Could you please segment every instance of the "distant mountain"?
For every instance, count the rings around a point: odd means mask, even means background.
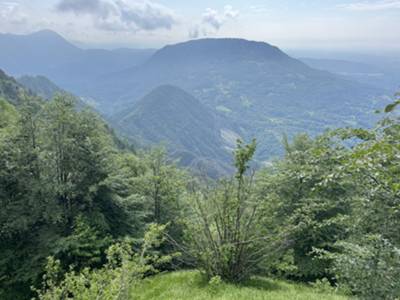
[[[318,134],[328,128],[343,126],[368,126],[375,117],[374,110],[384,106],[379,97],[385,92],[381,89],[350,80],[338,75],[314,69],[300,61],[290,57],[277,48],[266,43],[256,42],[238,39],[202,39],[165,47],[154,54],[145,64],[117,73],[113,73],[98,79],[93,85],[89,85],[87,92],[98,100],[102,111],[111,114],[115,113],[138,101],[145,95],[158,86],[168,84],[182,88],[194,96],[220,119],[228,119],[241,126],[244,139],[255,137],[259,140],[257,159],[266,160],[282,153],[281,141],[282,135],[286,132],[289,136],[301,132],[307,132],[312,135]]]
[[[17,79],[18,82],[28,90],[41,97],[45,99],[49,99],[53,98],[56,93],[65,93],[65,91],[60,88],[47,78],[43,76],[37,75],[39,76],[30,76],[26,75],[18,78]]]
[[[298,58],[303,62],[308,65],[316,69],[327,70],[333,73],[341,73],[348,74],[359,73],[370,74],[379,73],[383,72],[379,68],[372,65],[365,64],[365,63],[342,60],[332,59],[325,59],[303,58]]]
[[[226,173],[230,168],[231,153],[239,136],[234,130],[233,125],[228,122],[222,123],[213,112],[188,93],[177,87],[168,85],[164,85],[156,88],[137,102],[130,112],[129,109],[118,115],[114,122],[116,126],[137,140],[141,140],[148,144],[157,144],[164,143],[173,155],[179,158],[184,166],[199,168],[206,168],[208,173]]]
[[[33,76],[25,75],[17,78],[18,83],[28,92],[35,95],[40,97],[45,100],[50,100],[57,94],[63,94],[68,95],[75,99],[77,109],[81,109],[88,108],[95,111],[88,99],[84,99],[73,94],[61,88],[47,78],[43,76],[37,75],[39,76]]]
[[[167,46],[154,54],[148,64],[162,65],[184,65],[188,63],[192,64],[224,62],[251,61],[259,62],[260,61],[282,61],[298,63],[292,59],[278,48],[263,42],[258,42],[239,39],[200,39],[174,45]]]
[[[216,161],[226,164],[226,139],[231,141],[238,135],[247,140],[256,137],[259,145],[256,157],[261,163],[282,154],[281,139],[284,133],[291,136],[304,131],[314,136],[329,128],[348,126],[370,126],[376,118],[374,111],[385,106],[388,100],[386,96],[394,92],[368,82],[359,80],[341,73],[319,70],[289,56],[278,48],[269,44],[238,39],[203,39],[167,46],[155,52],[151,50],[82,50],[67,42],[63,38],[52,32],[45,31],[26,36],[0,35],[0,65],[20,74],[43,74],[61,88],[92,101],[98,110],[112,120],[115,127],[129,137],[142,139],[153,144],[164,140],[177,147],[176,151],[187,164],[214,165]],[[197,101],[191,103],[188,96],[178,96],[177,88],[183,90]],[[202,113],[195,116],[186,103],[190,103]],[[177,124],[185,124],[187,130],[174,131]],[[164,103],[162,99],[172,99]]]
[[[89,82],[93,81],[97,77],[106,73],[119,71],[134,66],[143,62],[154,53],[154,50],[148,49],[130,49],[102,50],[92,49],[86,50],[78,48],[53,31],[46,30],[26,35],[0,34],[0,67],[14,76],[29,75],[41,75],[46,76],[64,89],[80,94],[81,89]]]
[[[344,60],[329,59],[300,58],[300,60],[309,66],[316,69],[323,70],[366,84],[386,89],[391,93],[400,88],[400,66],[395,63],[388,65],[386,61],[379,65],[376,61],[370,64],[360,62]]]

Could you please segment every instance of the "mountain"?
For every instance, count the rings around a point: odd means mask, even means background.
[[[87,99],[92,99],[96,109],[113,121],[113,125],[126,136],[150,142],[167,141],[176,146],[184,160],[190,164],[199,161],[199,165],[219,161],[225,164],[224,142],[220,140],[219,135],[231,140],[238,135],[247,140],[256,137],[258,141],[257,160],[264,162],[282,154],[281,138],[284,133],[290,137],[303,131],[315,136],[326,129],[347,126],[369,127],[376,119],[374,112],[387,104],[387,89],[340,74],[317,69],[289,56],[278,48],[267,43],[236,39],[200,39],[167,46],[157,51],[143,50],[84,50],[72,45],[55,33],[47,31],[25,36],[0,35],[0,65],[9,66],[15,61],[14,71],[23,74],[43,74],[62,88]],[[177,126],[168,119],[168,114],[186,125],[191,118],[201,117],[192,115],[185,102],[179,102],[174,95],[179,93],[168,91],[164,86],[174,86],[191,95],[202,108],[198,107],[204,117],[203,123],[198,120],[184,131],[175,131]],[[162,114],[163,110],[170,112],[170,107],[160,100],[148,100],[155,98],[174,100],[174,113]],[[215,120],[210,127],[204,127],[211,117]],[[198,149],[192,146],[199,142],[206,143]],[[8,39],[6,52],[1,43]],[[163,92],[154,93],[161,86]],[[182,143],[187,138],[190,145]],[[153,110],[158,119],[154,121]],[[187,114],[190,118],[181,120]],[[149,118],[157,123],[147,122]],[[145,106],[147,101],[153,104]],[[207,143],[208,138],[213,142]],[[203,137],[198,140],[197,135]]]
[[[148,144],[157,144],[164,143],[170,151],[172,155],[180,159],[182,165],[197,169],[204,168],[215,176],[230,171],[231,154],[239,134],[233,131],[234,125],[227,122],[222,123],[213,112],[191,95],[178,87],[168,85],[164,85],[156,88],[137,102],[131,110],[127,109],[124,113],[119,114],[113,123],[124,132],[137,140],[141,140]]]
[[[340,75],[349,79],[373,86],[379,87],[387,90],[391,93],[399,88],[400,76],[400,65],[394,61],[393,63],[389,64],[383,60],[381,64],[376,60],[369,63],[345,60],[331,59],[300,58],[300,60],[309,66],[316,69],[323,70]]]
[[[39,76],[33,76],[25,75],[18,78],[17,79],[18,82],[28,90],[44,99],[50,99],[57,93],[65,93],[65,91],[60,88],[47,78],[43,76],[37,75]]]
[[[0,69],[0,98],[4,99],[11,103],[15,105],[19,104],[21,100],[21,96],[26,92],[23,86],[16,81],[13,77],[8,76],[5,72]]]
[[[0,34],[0,67],[13,76],[30,75],[42,75],[48,78],[64,89],[79,94],[81,90],[88,82],[92,81],[97,77],[105,73],[120,71],[126,68],[142,63],[153,54],[154,50],[148,49],[122,49],[112,50],[90,49],[81,49],[70,43],[58,34],[52,31],[45,30],[26,35]]]
[[[375,118],[374,112],[376,108],[382,108],[384,101],[379,97],[385,93],[382,89],[353,81],[339,75],[311,68],[302,62],[287,55],[279,49],[266,43],[235,39],[202,39],[164,47],[158,51],[144,64],[120,72],[109,74],[100,78],[85,91],[98,100],[100,109],[105,113],[112,115],[124,110],[141,99],[154,88],[167,84],[182,88],[195,97],[221,120],[226,118],[242,128],[241,134],[246,140],[256,136],[259,142],[257,157],[262,162],[282,153],[281,140],[283,134],[293,135],[305,131],[313,136],[327,129],[342,126],[369,126]]]

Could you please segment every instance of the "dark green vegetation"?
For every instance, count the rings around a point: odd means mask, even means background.
[[[17,82],[11,77],[6,74],[1,70],[0,71],[0,97],[6,99],[13,104],[18,104],[25,93],[24,94],[24,89],[21,84]]]
[[[19,86],[12,78],[6,77],[0,83],[6,100],[10,94],[12,102],[1,100],[0,147],[0,201],[1,205],[0,224],[0,251],[2,255],[0,262],[1,298],[29,298],[31,285],[39,284],[47,257],[54,256],[62,261],[61,268],[66,271],[71,264],[77,270],[87,267],[101,267],[106,259],[104,252],[110,245],[122,237],[141,238],[147,224],[153,222],[163,223],[175,219],[170,217],[178,213],[177,200],[181,194],[183,173],[170,164],[162,151],[134,155],[130,150],[122,150],[123,143],[114,144],[115,138],[102,120],[90,111],[76,111],[73,99],[66,95],[55,97],[52,101],[46,102],[30,96],[22,88],[16,95],[13,88],[9,94],[8,86]],[[176,230],[177,226],[171,223],[170,230]]]
[[[343,299],[345,294],[365,299],[397,299],[400,295],[400,215],[400,120],[397,113],[398,99],[389,105],[373,129],[342,128],[314,138],[301,134],[292,140],[284,139],[285,157],[256,172],[251,171],[251,162],[256,150],[256,141],[248,144],[238,141],[233,157],[233,177],[214,180],[193,176],[176,167],[161,148],[140,152],[118,139],[99,116],[88,110],[77,109],[72,97],[60,94],[47,102],[25,91],[13,78],[2,74],[0,81],[0,144],[0,299],[76,299],[81,300],[104,299],[184,299],[188,294],[195,299],[289,299],[295,296],[301,299]],[[189,267],[198,271],[160,275],[155,274]],[[190,96],[172,87],[164,87],[184,99]],[[191,105],[198,107],[198,102],[190,97]],[[289,285],[281,280],[297,281]],[[176,285],[164,290],[173,281]]]
[[[204,39],[168,46],[157,51],[145,50],[82,50],[71,44],[55,33],[45,31],[26,36],[0,35],[0,65],[13,75],[36,74],[44,75],[63,89],[68,90],[92,105],[109,120],[111,125],[133,141],[139,140],[144,143],[165,142],[168,152],[181,160],[181,164],[212,175],[232,174],[231,162],[232,142],[239,137],[244,140],[258,139],[258,149],[254,158],[259,163],[271,162],[275,157],[282,157],[281,137],[284,132],[291,138],[304,131],[313,137],[327,129],[347,126],[364,127],[372,126],[377,119],[374,111],[388,104],[386,95],[391,95],[392,88],[388,91],[388,85],[370,79],[363,81],[356,78],[314,69],[287,55],[278,48],[265,43],[236,39]],[[190,113],[188,109],[193,103],[193,98],[197,99],[196,107],[202,112],[196,114],[196,125],[183,127]],[[148,111],[157,112],[157,122],[148,127]],[[161,108],[174,107],[172,114],[160,114]],[[168,89],[166,85],[185,90],[186,94]],[[32,49],[28,54],[20,49]],[[202,139],[203,143],[198,143],[196,138]],[[385,76],[396,80],[391,74]],[[208,123],[200,129],[198,125]],[[149,103],[142,103],[150,98]]]

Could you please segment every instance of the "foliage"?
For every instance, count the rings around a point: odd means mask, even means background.
[[[339,287],[347,287],[362,299],[397,299],[400,295],[400,283],[398,279],[400,275],[400,249],[391,244],[389,241],[377,235],[368,235],[359,240],[342,242],[337,244],[343,250],[339,253],[326,255],[334,261],[333,270],[337,279]]]
[[[138,252],[133,252],[130,242],[126,241],[112,245],[107,251],[107,262],[101,269],[93,270],[86,268],[78,273],[72,270],[64,275],[60,275],[60,261],[50,257],[46,267],[46,273],[43,277],[43,286],[41,290],[36,290],[38,300],[70,299],[83,300],[103,299],[104,300],[119,300],[130,299],[130,294],[135,291],[134,287],[148,272],[155,273],[157,267],[171,260],[172,256],[159,256],[151,254],[150,250],[154,247],[158,247],[163,241],[162,236],[166,226],[152,224],[146,234],[141,248]]]
[[[2,100],[1,106],[0,143],[0,202],[2,209],[0,213],[0,250],[3,255],[0,260],[1,297],[26,299],[30,295],[29,287],[38,283],[48,256],[53,256],[60,261],[62,270],[67,270],[69,265],[73,265],[76,272],[84,268],[100,267],[106,262],[104,251],[114,242],[126,236],[138,239],[142,238],[147,224],[155,221],[154,210],[155,202],[159,207],[158,222],[171,223],[170,233],[177,237],[180,233],[176,224],[180,211],[177,207],[184,183],[183,174],[165,158],[165,154],[160,150],[158,155],[134,154],[128,149],[116,148],[114,135],[97,115],[87,110],[77,110],[75,100],[67,95],[60,94],[47,103],[29,96],[20,97],[20,105],[16,107]]]
[[[251,144],[245,145],[239,141],[235,156],[235,164],[237,171],[235,177],[229,180],[222,180],[214,187],[201,191],[196,189],[191,196],[194,210],[192,215],[188,218],[188,233],[187,251],[194,259],[198,267],[205,272],[209,278],[219,276],[224,280],[234,282],[240,282],[247,279],[256,272],[258,264],[265,256],[267,252],[266,242],[267,236],[258,225],[259,211],[259,203],[253,193],[253,176],[246,176],[250,161],[255,151],[256,145],[255,140]]]
[[[400,105],[400,99],[397,100],[393,103],[386,106],[385,111],[386,113],[390,113],[390,112],[394,111],[397,106]],[[400,93],[397,93],[396,96],[399,97],[400,97]]]
[[[349,291],[364,299],[397,299],[400,295],[399,277],[400,262],[400,119],[397,113],[398,99],[386,108],[386,115],[373,129],[347,128],[327,132],[316,138],[300,135],[291,140],[284,138],[285,157],[258,172],[250,172],[251,162],[256,150],[256,142],[245,144],[239,140],[234,155],[235,175],[215,181],[189,177],[187,172],[179,169],[161,147],[137,153],[120,140],[97,115],[86,109],[78,109],[76,101],[70,95],[60,94],[46,102],[26,92],[12,79],[0,73],[0,94],[7,98],[0,100],[0,207],[0,299],[27,299],[32,295],[30,285],[40,299],[135,299],[150,295],[136,288],[170,277],[160,277],[142,282],[143,278],[163,270],[174,268],[178,258],[186,264],[195,266],[205,274],[205,279],[193,273],[181,290],[158,294],[153,297],[188,297],[187,287],[199,290],[199,299],[224,298],[223,292],[234,298],[261,298],[261,293],[250,288],[266,289],[277,298],[303,292],[312,299],[318,296],[302,288],[256,277],[260,273],[302,281],[313,281],[314,290],[329,298],[337,289]],[[175,273],[178,279],[185,280],[185,273]],[[273,293],[285,285],[288,291]],[[175,254],[175,246],[182,252],[182,257]],[[44,273],[42,289],[37,288]]]
[[[319,259],[314,252],[314,248],[333,250],[335,242],[346,237],[347,233],[347,222],[351,213],[350,204],[354,190],[354,184],[342,170],[342,165],[347,155],[347,150],[334,142],[328,134],[312,140],[304,134],[295,138],[292,144],[286,143],[286,157],[259,175],[257,192],[264,201],[264,225],[276,234],[276,242],[282,250],[279,256],[271,262],[266,262],[266,266],[273,272],[306,281],[312,281],[319,278],[330,277],[327,271],[330,262]]]
[[[372,131],[350,130],[342,132],[344,138],[362,138],[360,142],[354,147],[345,166],[352,178],[357,184],[357,196],[352,203],[353,207],[352,222],[350,228],[350,237],[336,244],[342,251],[335,254],[329,253],[326,257],[334,262],[333,271],[339,284],[346,285],[355,293],[366,299],[397,299],[400,295],[400,288],[398,281],[400,266],[400,238],[399,234],[400,228],[399,218],[400,198],[400,184],[399,180],[400,168],[400,120],[395,113],[383,119]]]

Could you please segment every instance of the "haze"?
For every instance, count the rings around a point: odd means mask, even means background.
[[[96,47],[109,48],[129,47],[140,48],[157,48],[185,40],[208,37],[233,37],[264,41],[277,45],[284,49],[298,49],[339,51],[380,54],[395,53],[400,49],[400,1],[394,0],[371,1],[325,0],[298,1],[290,0],[274,1],[246,0],[213,1],[151,0],[0,0],[0,32],[24,34],[44,29],[54,30],[81,47],[92,48]]]

